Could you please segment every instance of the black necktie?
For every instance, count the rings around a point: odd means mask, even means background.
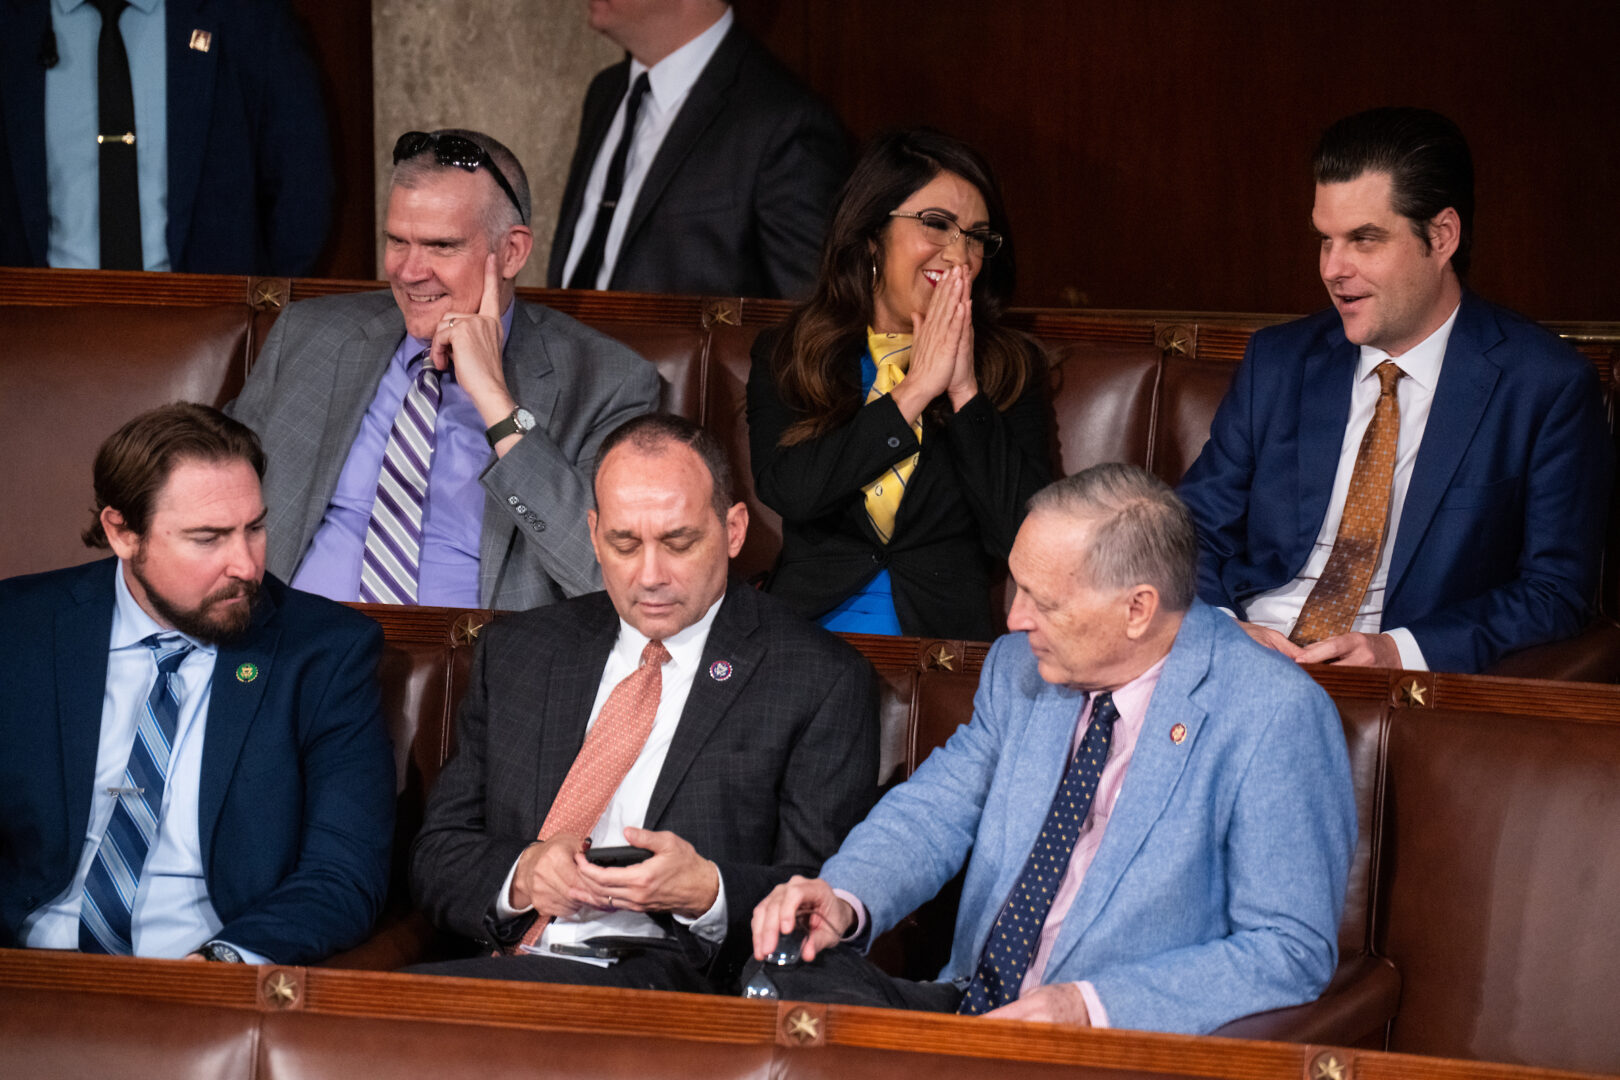
[[[128,58],[118,22],[128,0],[90,0],[100,12],[102,21],[98,47],[98,119],[101,269],[143,269],[136,152],[134,102]]]
[[[568,283],[570,289],[594,289],[603,263],[607,238],[621,194],[628,152],[634,137],[637,118],[641,102],[649,87],[648,75],[643,71],[630,89],[625,110],[625,122],[612,156],[590,237]]]

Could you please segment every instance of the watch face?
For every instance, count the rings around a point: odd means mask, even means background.
[[[512,418],[519,430],[526,432],[535,428],[536,420],[532,413],[520,406],[512,413]]]

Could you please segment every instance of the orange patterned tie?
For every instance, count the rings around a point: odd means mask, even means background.
[[[1397,381],[1405,374],[1394,362],[1386,361],[1374,370],[1382,385],[1373,416],[1364,434],[1349,485],[1343,514],[1328,562],[1305,603],[1289,639],[1302,647],[1349,631],[1370,584],[1385,539],[1399,430],[1399,407],[1395,391]]]
[[[538,837],[541,842],[562,832],[588,837],[629,770],[638,757],[653,726],[661,694],[661,668],[671,657],[661,641],[651,639],[643,650],[638,668],[614,687],[587,736],[545,818]],[[522,945],[534,947],[551,919],[541,916],[523,936]]]

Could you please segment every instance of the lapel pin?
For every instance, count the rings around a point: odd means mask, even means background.
[[[716,660],[709,666],[709,675],[715,682],[725,682],[732,676],[733,670],[731,663],[725,660]]]
[[[235,675],[238,681],[245,684],[250,683],[256,680],[259,674],[258,666],[250,662],[246,662],[238,666],[235,671]]]
[[[1185,724],[1177,722],[1171,729],[1169,734],[1172,742],[1178,745],[1184,742],[1187,734],[1187,729]]]
[[[191,34],[189,44],[190,49],[202,53],[209,53],[211,45],[211,32],[200,29],[194,29]]]

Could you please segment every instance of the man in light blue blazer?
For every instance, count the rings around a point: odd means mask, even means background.
[[[1111,464],[1089,469],[1037,493],[1010,557],[1017,593],[1004,636],[987,657],[971,720],[880,803],[813,880],[796,878],[763,901],[753,921],[756,957],[765,958],[800,918],[806,927],[802,966],[769,969],[784,996],[1102,1026],[1204,1034],[1242,1015],[1305,1003],[1321,993],[1336,967],[1336,938],[1357,826],[1346,749],[1337,712],[1327,695],[1292,662],[1253,643],[1230,619],[1195,599],[1196,543],[1186,508],[1161,482],[1134,466]],[[889,978],[840,942],[859,948],[937,893],[967,863],[950,960],[934,984]]]

